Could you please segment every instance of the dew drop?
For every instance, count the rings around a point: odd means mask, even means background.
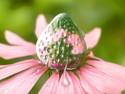
[[[53,58],[56,56],[53,54],[50,56]]]
[[[64,55],[62,53],[61,58],[64,58]]]
[[[63,42],[66,43],[66,39],[63,39]]]
[[[38,69],[34,71],[35,76],[36,75],[42,72],[42,71],[39,67]]]
[[[59,63],[56,65],[60,66],[55,68],[57,70],[63,69],[68,62],[68,66],[70,66],[70,61],[72,65],[73,64],[79,62],[76,60],[78,60],[77,58],[81,57],[86,49],[84,49],[83,39],[80,38],[84,35],[81,35],[82,33],[73,22],[70,17],[67,14],[63,13],[65,14],[60,14],[47,26],[43,32],[41,32],[40,37],[38,39],[36,46],[37,55],[41,62],[43,64],[47,66],[50,65],[50,69],[52,63],[48,63],[51,62],[53,60],[57,61],[55,62],[57,63],[53,62],[54,64]],[[65,65],[62,68],[61,64]],[[76,59],[72,58],[75,57],[76,57]],[[64,83],[66,82],[65,80]]]
[[[59,54],[59,50],[57,50],[56,52],[57,56]]]
[[[64,87],[68,87],[70,84],[70,82],[65,72],[64,73],[64,80],[63,78],[62,84]]]
[[[70,47],[69,43],[68,45],[67,43],[66,47]]]
[[[57,59],[58,64],[60,61],[60,59]]]
[[[48,49],[47,47],[47,51],[49,54],[51,49],[49,47]]]
[[[56,49],[57,46],[55,45],[53,45],[52,48]]]

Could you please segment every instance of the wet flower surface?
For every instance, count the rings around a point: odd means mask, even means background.
[[[74,64],[78,65],[78,63],[82,57],[82,56],[86,50],[86,45],[84,40],[83,35],[68,15],[64,13],[57,15],[50,23],[46,28],[41,34],[38,39],[36,46],[37,55],[41,61],[41,63],[42,63],[53,69],[62,70],[65,68],[63,67],[68,67],[65,69],[72,69],[72,64],[73,66]],[[75,66],[73,67],[74,69],[75,67]]]
[[[103,60],[94,56],[92,49],[97,44],[100,37],[101,32],[100,28],[95,28],[88,33],[83,34],[77,27],[73,22],[70,17],[65,14],[60,14],[48,25],[44,16],[43,15],[39,15],[36,22],[36,26],[35,33],[38,39],[37,43],[36,45],[23,39],[14,33],[10,31],[5,31],[5,37],[9,44],[9,45],[4,44],[0,43],[0,57],[8,60],[13,59],[19,58],[27,56],[32,56],[32,58],[17,62],[13,64],[5,65],[0,65],[0,94],[29,94],[32,89],[39,79],[45,74],[47,70],[50,70],[52,73],[44,84],[37,93],[40,94],[121,94],[122,91],[125,90],[125,68],[119,65],[114,64]],[[36,60],[33,56],[37,54],[38,58]]]

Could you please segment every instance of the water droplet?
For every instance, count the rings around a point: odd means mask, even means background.
[[[63,39],[63,42],[66,43],[66,39]]]
[[[60,59],[57,59],[58,64],[60,61]]]
[[[75,31],[72,31],[72,33],[75,33]]]
[[[49,54],[51,49],[49,47],[48,49],[47,47],[47,51]]]
[[[59,50],[57,50],[56,52],[57,56],[59,54]]]
[[[53,49],[57,49],[55,48],[58,46],[54,45],[52,47]]]
[[[53,54],[50,56],[53,58],[56,56]]]
[[[67,43],[66,47],[70,47],[69,43],[68,45]]]
[[[64,58],[64,55],[62,53],[61,58]]]
[[[60,48],[62,49],[63,52],[65,49],[65,47]]]
[[[34,74],[36,75],[42,72],[43,71],[39,68],[36,70],[35,70]]]
[[[64,77],[62,83],[62,84],[64,87],[68,87],[70,84],[70,82],[65,72],[64,71],[64,75],[63,73]]]
[[[41,31],[40,37],[38,39],[36,46],[37,53],[38,57],[41,61],[44,64],[48,66],[49,61],[53,60],[54,59],[59,66],[62,62],[64,65],[65,66],[66,63],[69,63],[69,59],[71,59],[73,63],[72,64],[77,62],[77,60],[72,58],[74,57],[73,56],[77,58],[81,57],[83,53],[84,46],[82,45],[83,39],[79,38],[82,37],[81,32],[73,22],[70,17],[67,14],[63,13],[65,14],[60,14],[55,18],[54,19],[47,27],[42,33]],[[59,67],[57,67],[57,71],[59,69],[61,68]],[[61,67],[63,70],[64,67]],[[51,68],[51,64],[50,62],[50,66]],[[58,59],[60,60],[57,60]]]

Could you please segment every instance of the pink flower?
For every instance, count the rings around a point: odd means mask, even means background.
[[[70,71],[64,71],[60,79],[60,76],[58,72],[54,71],[50,77],[45,83],[42,87],[39,92],[39,94],[121,94],[121,93],[125,88],[125,83],[124,85],[125,79],[125,68],[119,65],[113,64],[109,62],[103,60],[94,56],[92,52],[91,52],[86,59],[86,63],[85,65],[81,65],[79,69],[75,70],[76,74],[74,72]],[[16,63],[14,64],[4,65],[0,65],[0,94],[28,94],[39,79],[48,69],[47,67],[41,64],[39,60],[37,60],[32,57],[31,59],[27,59]],[[36,54],[35,47],[33,43],[26,41],[10,31],[6,31],[5,34],[6,39],[10,45],[6,45],[1,43],[0,46],[0,57],[1,57],[8,60],[22,57],[27,56],[32,56]],[[100,37],[101,32],[99,28],[96,28],[91,31],[90,32],[85,34],[85,40],[88,49],[92,49],[97,43]],[[42,31],[47,25],[47,23],[44,16],[40,15],[37,19],[35,33],[38,38],[39,36]]]

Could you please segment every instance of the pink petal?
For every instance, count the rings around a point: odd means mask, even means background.
[[[45,81],[45,83],[41,89],[38,94],[56,94],[57,88],[58,88],[59,74],[57,73],[56,73],[52,74],[52,75],[47,81],[46,83]]]
[[[3,44],[0,44],[0,57],[4,58],[5,59],[10,59],[22,57],[32,55],[36,54],[35,53],[35,47],[33,46],[34,47],[22,46],[11,46]]]
[[[31,60],[27,60],[15,63],[16,64],[11,64],[7,66],[7,65],[4,67],[0,69],[0,80],[1,80],[12,75],[27,69],[31,67],[35,66],[39,64],[38,61],[30,59]]]
[[[82,88],[81,89],[80,83],[78,79],[78,77],[77,79],[73,73],[64,72],[59,82],[59,87],[58,85],[56,94],[86,94]]]
[[[47,23],[46,19],[44,15],[39,15],[36,21],[36,26],[35,33],[38,38],[39,36],[43,30],[44,30],[47,25]]]
[[[75,90],[73,91],[75,91],[74,94],[87,94],[87,92],[85,92],[84,88],[81,87],[81,84],[78,78],[71,72],[70,71],[70,76],[72,80],[73,84]]]
[[[5,33],[6,40],[9,41],[7,42],[13,45],[25,46],[32,47],[34,46],[34,44],[26,41],[14,33],[8,30],[6,30]]]
[[[104,93],[109,94],[119,94],[121,92],[121,88],[119,88],[123,86],[121,82],[120,81],[113,78],[109,76],[104,74],[105,73],[101,73],[97,71],[91,70],[93,69],[87,69],[89,70],[85,70],[85,72],[83,76],[83,77],[87,79],[87,81],[89,81],[90,86],[96,87],[94,88],[96,89],[101,92],[103,92],[100,94],[106,94]],[[117,84],[119,86],[120,84],[120,87],[117,87]]]
[[[88,94],[105,94],[106,93],[105,90],[106,92],[105,84],[103,80],[105,79],[103,78],[100,77],[100,78],[96,75],[94,75],[95,73],[92,74],[91,71],[93,72],[93,70],[89,71],[84,67],[84,68],[79,71],[82,73],[79,73],[80,77],[80,80],[83,87],[86,91]]]
[[[84,88],[84,90],[85,90],[87,94],[102,94],[102,92],[101,92],[94,87],[96,86],[92,86],[89,82],[91,82],[86,80],[88,79],[84,79],[86,78],[81,74],[81,72],[78,73],[80,77],[80,80],[82,88]]]
[[[93,60],[95,61],[91,60],[90,60],[87,62],[96,68],[100,71],[101,71],[108,75],[123,81],[125,81],[125,67],[112,63],[105,61],[101,59],[97,58],[99,60]]]
[[[104,61],[96,60],[88,60],[88,64],[91,64],[86,66],[85,66],[80,69],[81,74],[79,74],[81,79],[81,82],[84,78],[88,84],[89,89],[92,89],[87,91],[91,94],[91,90],[94,90],[98,92],[102,92],[100,93],[96,93],[99,94],[121,94],[121,90],[122,92],[125,88],[125,83],[124,85],[125,80],[124,77],[125,79],[124,73],[125,75],[125,68],[124,70],[121,66],[121,68],[117,66],[114,66],[114,64],[108,65],[110,64],[106,64]],[[83,87],[86,88],[86,86]],[[119,74],[118,72],[119,70]],[[83,83],[82,81],[81,83]],[[96,94],[95,92],[94,94]]]
[[[99,28],[94,28],[93,30],[88,33],[85,34],[85,39],[84,37],[87,47],[87,48],[91,49],[91,48],[95,47],[99,40],[101,35],[101,29]]]
[[[29,69],[16,75],[13,77],[0,83],[0,94],[28,94],[37,81],[40,77],[45,71],[45,68],[42,68],[41,64],[40,66],[36,66]]]
[[[58,88],[56,94],[74,94],[74,89],[72,80],[67,72],[64,72],[59,82]]]

